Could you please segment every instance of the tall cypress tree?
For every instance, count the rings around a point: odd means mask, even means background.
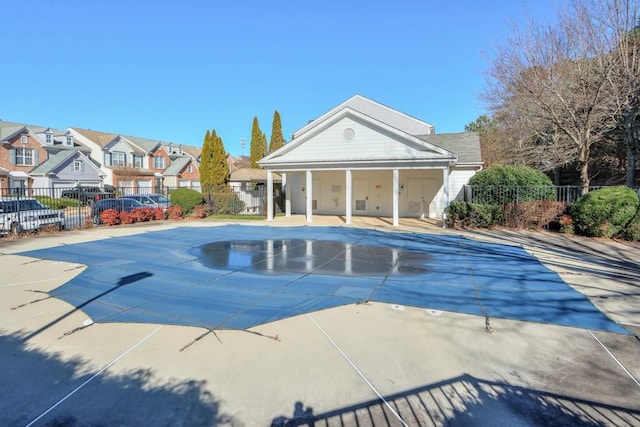
[[[274,113],[272,128],[271,138],[268,152],[271,153],[284,146],[284,138],[282,132],[281,118],[279,112],[276,110]]]
[[[212,138],[213,152],[213,165],[212,170],[213,184],[216,186],[222,186],[226,184],[228,176],[228,168],[226,152],[223,144],[222,137],[216,136]]]
[[[258,119],[256,116],[253,120],[252,131],[252,135],[250,145],[250,168],[259,168],[258,161],[264,157],[265,149],[265,138],[259,126]]]
[[[207,199],[210,199],[210,195],[214,184],[213,179],[213,166],[214,154],[213,139],[216,134],[214,129],[213,133],[213,137],[208,129],[207,131],[204,140],[199,169],[201,187],[204,195],[208,196]]]

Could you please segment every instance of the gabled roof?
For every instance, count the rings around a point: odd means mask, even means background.
[[[183,144],[183,151],[190,156],[196,159],[200,157],[202,152],[202,148],[200,147],[184,146]]]
[[[161,141],[144,138],[131,136],[121,136],[125,139],[131,142],[135,146],[139,148],[147,154],[153,152],[158,146],[162,144]]]
[[[22,132],[26,127],[26,125],[17,123],[10,122],[0,121],[0,141],[2,141],[10,138],[18,133]]]
[[[116,138],[118,135],[115,134],[78,128],[71,128],[71,130],[76,132],[103,148]]]
[[[166,168],[163,172],[163,176],[175,176],[179,174],[193,159],[189,157],[178,157],[173,159],[170,166]]]
[[[311,165],[319,167],[323,164],[332,167],[343,167],[347,165],[400,164],[411,164],[440,162],[451,163],[457,160],[455,154],[439,146],[429,143],[379,120],[347,107],[343,107],[329,115],[324,115],[313,127],[278,150],[259,161],[260,166],[273,167],[281,166],[285,167]],[[347,132],[353,133],[349,139],[345,136]]]
[[[346,107],[385,123],[406,133],[413,135],[434,133],[434,126],[430,124],[384,105],[359,95],[355,95],[321,116],[301,128],[294,133],[294,139],[299,137],[309,131],[329,117]]]
[[[474,132],[462,132],[458,133],[437,134],[427,135],[418,135],[417,137],[422,140],[437,146],[441,147],[458,155],[458,164],[481,164],[482,160],[479,135]]]
[[[82,158],[86,164],[95,169],[98,174],[102,174],[99,168],[84,154],[78,150],[65,150],[49,156],[47,160],[30,171],[30,174],[45,174],[54,172],[60,169],[67,162],[71,159],[78,157]]]

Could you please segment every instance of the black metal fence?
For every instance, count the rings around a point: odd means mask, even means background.
[[[521,228],[547,228],[558,226],[562,220],[562,216],[568,212],[569,206],[582,196],[582,187],[578,186],[477,186],[465,185],[464,190],[464,198],[466,202],[490,205],[499,207],[501,214],[499,223],[503,226]],[[605,187],[599,186],[590,186],[588,192]],[[634,188],[636,192],[640,197],[640,188]]]
[[[172,192],[182,188],[174,187],[144,188],[104,186],[102,187],[54,187],[32,188],[0,188],[0,202],[4,201],[4,205],[0,204],[0,235],[20,228],[20,223],[25,217],[34,218],[34,228],[38,228],[36,224],[39,218],[51,217],[55,214],[64,217],[61,229],[70,230],[94,226],[91,216],[91,211],[94,204],[101,199],[121,198],[132,196],[166,196],[172,205]],[[201,193],[199,189],[192,189],[201,195],[204,202],[205,211],[210,214],[227,215],[237,215],[266,216],[266,189],[265,185],[244,184],[237,186],[220,186],[212,188],[210,192]],[[274,210],[279,213],[281,205],[281,195],[278,187],[274,192]],[[34,200],[42,206],[37,213],[34,209]],[[2,212],[3,205],[7,211],[11,210],[14,212]]]

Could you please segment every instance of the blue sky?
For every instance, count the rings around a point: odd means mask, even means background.
[[[492,47],[510,34],[513,22],[517,25],[527,19],[548,20],[561,0],[411,1],[312,0],[308,1],[134,0],[2,0],[0,14],[3,18],[3,65],[0,69],[0,119],[58,128],[77,127],[201,146],[206,129],[215,129],[222,138],[227,151],[235,155],[241,154],[240,139],[246,139],[244,154],[248,154],[252,120],[257,115],[262,131],[270,138],[274,110],[280,111],[285,139],[302,126],[357,93],[435,125],[437,133],[458,132],[486,110],[479,97],[485,85],[485,74]]]

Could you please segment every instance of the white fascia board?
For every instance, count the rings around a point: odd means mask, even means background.
[[[278,161],[275,159],[293,150],[297,147],[337,122],[341,119],[349,116],[369,124],[373,127],[376,127],[407,141],[414,144],[419,147],[424,148],[444,156],[451,157],[458,157],[453,153],[448,151],[440,147],[427,142],[378,120],[362,113],[349,107],[345,107],[340,110],[332,114],[334,115],[324,119],[323,123],[320,123],[308,132],[300,137],[295,139],[278,150],[265,157],[257,163],[261,166],[267,166]]]
[[[277,171],[293,171],[316,170],[344,170],[348,169],[357,170],[379,170],[402,169],[441,169],[452,165],[451,159],[418,160],[414,161],[404,159],[395,161],[383,160],[377,161],[373,160],[353,161],[344,163],[328,162],[299,162],[270,164],[265,167],[266,170]]]
[[[387,106],[360,95],[356,94],[330,110],[316,119],[310,122],[293,133],[294,139],[299,137],[320,124],[323,121],[337,112],[346,107],[354,100],[356,99],[370,103],[386,110],[394,114],[399,115],[416,123],[423,125],[425,125],[430,128],[432,133],[434,132],[434,126],[429,123]]]

